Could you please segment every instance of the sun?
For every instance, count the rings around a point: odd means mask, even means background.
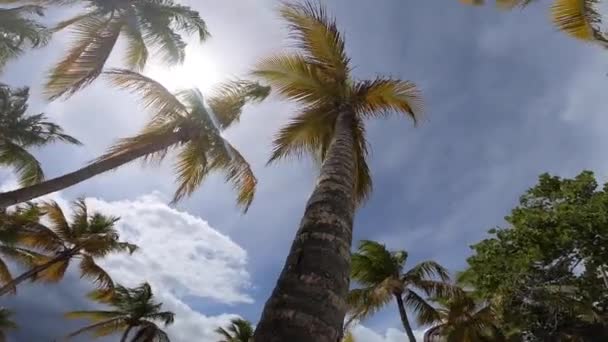
[[[174,66],[168,66],[157,63],[152,63],[147,66],[144,73],[147,76],[159,82],[168,89],[173,92],[186,89],[197,88],[204,94],[208,94],[216,85],[220,83],[222,78],[219,66],[215,61],[210,54],[205,53],[201,47],[188,45],[186,49],[186,57],[183,64]]]

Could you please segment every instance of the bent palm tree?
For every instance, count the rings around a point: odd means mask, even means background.
[[[6,337],[6,332],[10,330],[14,330],[18,328],[17,324],[11,319],[13,312],[5,308],[0,308],[0,342],[4,342],[7,340]]]
[[[366,319],[385,306],[394,298],[397,304],[403,326],[411,342],[416,340],[411,325],[407,316],[406,309],[411,309],[416,316],[418,323],[422,325],[436,322],[439,317],[437,310],[417,291],[423,292],[425,296],[446,296],[452,293],[454,288],[446,282],[450,279],[447,270],[435,262],[431,261],[421,262],[409,270],[403,271],[408,255],[406,251],[388,251],[385,246],[373,241],[360,241],[358,252],[353,254],[351,275],[353,280],[364,287],[351,290],[348,296],[347,301],[350,307],[350,321]]]
[[[114,226],[119,218],[103,216],[97,212],[89,215],[85,200],[79,200],[74,203],[72,223],[68,222],[62,210],[56,202],[50,202],[43,204],[41,208],[51,223],[50,229],[41,224],[22,228],[19,233],[20,237],[20,243],[33,249],[41,250],[50,256],[45,258],[36,265],[0,288],[0,296],[10,292],[14,287],[27,280],[40,280],[50,282],[57,282],[61,280],[73,259],[80,259],[79,265],[81,277],[91,279],[100,288],[104,290],[111,290],[114,286],[112,279],[101,267],[96,264],[95,258],[101,258],[111,253],[127,251],[131,254],[138,246],[119,241],[119,236]]]
[[[437,309],[439,316],[438,323],[426,332],[424,338],[424,342],[438,341],[438,340],[450,342],[482,342],[495,341],[500,335],[495,315],[492,309],[489,305],[481,305],[476,302],[475,299],[465,293],[460,294],[440,301],[443,307]]]
[[[31,18],[32,15],[43,16],[43,8],[39,6],[29,5],[6,9],[0,8],[0,72],[8,61],[17,57],[23,53],[25,47],[29,46],[35,48],[43,46],[47,43],[51,33],[42,25]]]
[[[103,173],[121,166],[137,159],[162,161],[166,156],[168,151],[172,149],[178,150],[175,168],[178,186],[174,196],[174,202],[194,192],[208,174],[214,171],[221,171],[225,173],[227,181],[239,192],[237,202],[246,209],[252,202],[257,181],[249,165],[242,155],[227,141],[221,136],[220,127],[228,127],[239,119],[245,103],[261,101],[269,94],[269,88],[248,81],[233,81],[220,86],[209,102],[211,113],[205,106],[202,95],[198,89],[183,91],[174,95],[158,83],[140,74],[124,70],[114,70],[107,73],[118,87],[132,91],[141,95],[144,103],[153,113],[153,117],[144,129],[136,136],[120,140],[103,155],[88,165],[74,172],[25,188],[0,194],[0,208],[24,202],[66,188]]]
[[[148,282],[132,289],[117,285],[111,297],[100,302],[112,306],[112,310],[86,311],[73,311],[66,314],[66,318],[90,320],[92,324],[69,334],[68,339],[85,333],[90,333],[96,338],[107,336],[118,333],[122,333],[121,342],[126,342],[131,332],[133,332],[130,342],[169,342],[170,340],[167,334],[158,326],[157,322],[161,322],[166,326],[172,324],[174,320],[174,313],[167,311],[161,311],[162,303],[158,303],[154,300],[151,288]]]
[[[86,12],[60,23],[55,27],[56,31],[71,27],[76,37],[76,41],[63,60],[51,71],[46,87],[46,93],[50,100],[65,96],[70,96],[96,79],[100,74],[120,36],[127,40],[126,63],[128,68],[137,71],[143,70],[151,51],[158,55],[165,64],[178,64],[184,61],[186,44],[178,32],[189,34],[197,34],[202,43],[209,35],[205,24],[198,12],[188,7],[177,4],[172,0],[140,0],[118,1],[94,0],[2,0],[0,3],[12,3],[17,2],[50,5],[72,5],[86,3]]]
[[[348,292],[353,219],[356,205],[362,202],[371,191],[371,178],[366,161],[365,119],[387,117],[395,111],[418,120],[419,93],[413,83],[396,79],[380,77],[372,80],[352,80],[350,61],[345,52],[345,43],[333,19],[329,17],[323,7],[306,2],[302,4],[284,4],[281,10],[282,17],[287,21],[298,50],[264,59],[256,67],[255,74],[270,83],[282,96],[299,104],[299,112],[296,118],[280,131],[275,141],[271,162],[292,155],[299,156],[308,152],[322,161],[319,179],[307,205],[298,231],[275,289],[266,304],[255,334],[255,342],[287,341],[303,341],[334,342],[339,339],[346,309],[344,299]]]
[[[249,342],[253,341],[253,334],[254,330],[250,322],[243,319],[237,318],[231,320],[230,326],[226,329],[219,327],[214,331],[218,334],[222,336],[222,340],[217,342]]]
[[[54,123],[48,122],[46,117],[42,114],[32,115],[26,115],[29,92],[29,88],[12,88],[0,82],[0,165],[13,167],[17,172],[21,186],[26,186],[38,183],[44,179],[44,174],[40,164],[33,155],[28,152],[28,148],[43,146],[58,141],[79,145],[79,141],[63,132],[62,128]]]

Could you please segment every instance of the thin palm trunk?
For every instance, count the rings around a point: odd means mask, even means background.
[[[134,326],[130,324],[127,328],[123,334],[121,339],[120,342],[126,342],[129,334],[131,330],[132,330]]]
[[[315,188],[307,204],[303,218],[287,259],[274,291],[266,304],[254,336],[254,342],[336,342],[342,334],[342,327],[346,309],[345,299],[349,286],[350,256],[354,210],[355,163],[354,154],[354,114],[350,111],[344,111],[337,117],[335,135],[330,145]]]
[[[69,187],[91,178],[102,173],[109,171],[146,155],[162,150],[184,139],[184,134],[180,132],[173,132],[155,142],[137,149],[100,161],[91,164],[78,170],[50,180],[45,181],[35,185],[4,193],[0,193],[0,208],[5,208],[9,206],[25,202]]]
[[[396,294],[398,293],[394,294],[394,295],[396,299],[402,323],[410,341],[411,342],[416,342],[416,338],[415,337],[407,316],[404,303],[402,298],[402,294]]]
[[[74,255],[75,251],[71,251],[68,253],[64,253],[59,255],[45,263],[34,267],[18,276],[8,283],[3,286],[0,290],[0,297],[12,291],[12,289],[20,284],[25,281],[33,278],[41,272],[45,270],[54,264],[58,262],[64,261],[70,258]]]

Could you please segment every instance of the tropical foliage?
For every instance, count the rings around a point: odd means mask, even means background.
[[[255,82],[240,80],[230,81],[219,85],[208,101],[211,110],[207,109],[202,93],[197,89],[184,90],[174,95],[159,83],[143,75],[127,70],[111,70],[106,73],[114,86],[136,93],[152,114],[152,118],[140,133],[134,136],[120,140],[89,165],[71,173],[28,187],[0,194],[0,207],[21,203],[49,193],[61,190],[107,171],[114,169],[137,159],[158,162],[164,160],[170,150],[175,150],[177,155],[174,169],[178,186],[174,196],[173,203],[191,194],[200,186],[207,175],[215,171],[223,173],[227,182],[231,183],[237,192],[237,203],[246,210],[253,200],[257,181],[249,164],[236,148],[231,145],[221,134],[221,129],[229,127],[239,120],[245,104],[262,101],[269,93],[270,89]]]
[[[12,88],[0,82],[0,165],[8,166],[14,168],[18,176],[21,185],[26,186],[38,183],[44,179],[44,174],[40,163],[27,149],[41,147],[59,141],[80,145],[79,141],[63,132],[62,128],[58,125],[48,121],[43,114],[30,115],[26,114],[28,108],[29,88]]]
[[[17,324],[10,318],[13,314],[11,311],[5,308],[0,308],[0,342],[4,342],[7,340],[6,335],[6,331],[17,329]]]
[[[0,8],[0,73],[8,61],[21,55],[26,47],[32,47],[36,48],[43,46],[47,43],[51,33],[41,24],[31,17],[43,16],[44,12],[44,7],[33,5],[27,5],[12,8]]]
[[[372,315],[395,299],[401,317],[402,323],[411,342],[416,340],[406,310],[413,312],[419,325],[424,325],[436,322],[440,316],[438,310],[425,298],[432,297],[448,297],[456,290],[448,283],[449,277],[447,270],[434,261],[427,261],[419,263],[409,270],[404,269],[408,255],[406,251],[388,251],[384,245],[377,242],[364,240],[360,242],[358,250],[352,257],[352,266],[351,277],[360,287],[350,291],[347,301],[350,307],[350,322],[357,320],[362,320]]]
[[[75,260],[79,260],[80,277],[92,280],[96,285],[104,291],[111,291],[114,287],[114,283],[108,273],[95,263],[95,259],[104,257],[111,253],[126,252],[132,253],[137,247],[132,244],[120,241],[118,233],[114,227],[119,218],[105,216],[99,213],[90,213],[83,199],[73,203],[71,223],[66,217],[60,206],[54,201],[44,203],[40,208],[50,223],[48,227],[42,224],[36,224],[21,226],[18,232],[18,243],[28,248],[45,253],[35,258],[35,265],[11,281],[5,284],[0,290],[0,296],[12,291],[16,286],[27,280],[54,282],[60,281],[71,263]]]
[[[159,324],[166,326],[174,323],[174,313],[167,311],[162,311],[162,303],[158,303],[154,298],[151,287],[148,283],[144,283],[136,288],[127,288],[117,284],[111,296],[100,301],[104,304],[111,306],[111,310],[84,311],[73,311],[66,314],[66,318],[89,320],[91,324],[69,334],[69,338],[88,333],[94,338],[98,338],[118,333],[122,333],[121,342],[169,342],[170,340],[166,332],[162,330]]]
[[[232,319],[230,324],[227,328],[219,327],[214,331],[223,338],[217,342],[253,342],[253,337],[254,329],[250,322],[246,320],[239,318]]]

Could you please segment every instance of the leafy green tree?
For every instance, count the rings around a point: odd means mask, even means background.
[[[0,308],[0,342],[6,342],[7,340],[6,335],[7,331],[12,330],[14,330],[18,328],[17,324],[11,319],[13,312],[5,308]]]
[[[358,251],[352,255],[351,278],[362,287],[351,290],[347,298],[350,309],[350,321],[364,319],[372,315],[395,299],[398,308],[402,323],[410,341],[416,340],[405,309],[411,309],[416,316],[418,323],[422,325],[434,323],[439,319],[439,314],[433,305],[424,298],[431,296],[449,296],[455,289],[448,283],[449,277],[447,270],[434,261],[421,262],[409,270],[404,270],[408,255],[406,251],[388,251],[384,245],[377,242],[364,240],[360,242]]]
[[[65,316],[71,319],[88,319],[92,324],[71,333],[68,339],[85,333],[89,333],[96,338],[122,333],[121,342],[170,342],[167,333],[160,328],[158,322],[167,326],[174,322],[174,313],[169,311],[161,311],[162,304],[155,301],[151,288],[147,282],[133,289],[117,285],[111,297],[100,302],[110,306],[113,310],[77,311],[68,312]]]
[[[79,265],[81,277],[91,279],[103,290],[113,290],[114,284],[109,274],[96,264],[95,259],[104,257],[111,253],[127,251],[131,253],[138,247],[132,244],[119,241],[119,235],[115,228],[118,218],[105,216],[98,213],[89,214],[88,209],[84,200],[79,200],[74,203],[72,210],[74,214],[70,224],[59,205],[55,202],[44,203],[41,208],[50,223],[50,229],[42,224],[21,227],[19,234],[19,243],[30,248],[42,251],[49,256],[40,261],[33,267],[15,278],[0,289],[0,295],[4,295],[14,290],[16,286],[27,280],[40,280],[48,282],[57,282],[62,279],[68,267],[73,260],[80,259]]]
[[[468,260],[469,267],[461,277],[474,288],[479,296],[494,303],[505,329],[520,331],[535,341],[558,340],[575,336],[586,342],[585,336],[591,332],[596,336],[608,336],[608,294],[605,279],[605,273],[608,262],[608,251],[605,247],[605,242],[608,238],[608,185],[599,190],[592,172],[585,171],[573,179],[564,179],[546,174],[540,176],[539,183],[521,196],[519,204],[506,219],[509,227],[490,230],[490,237],[472,246],[474,253]]]
[[[177,150],[177,159],[174,168],[176,175],[178,186],[174,196],[174,202],[194,192],[201,184],[207,175],[215,171],[223,172],[227,182],[231,183],[238,192],[237,202],[247,210],[253,199],[257,181],[247,161],[221,134],[221,129],[226,129],[239,120],[243,108],[246,103],[259,102],[266,98],[270,89],[257,83],[240,80],[227,82],[219,86],[206,104],[199,89],[192,89],[173,94],[156,81],[137,73],[125,70],[114,70],[106,72],[115,86],[138,94],[153,116],[143,130],[135,136],[119,140],[116,144],[109,148],[105,154],[83,168],[56,178],[28,187],[0,194],[0,208],[24,202],[74,185],[100,174],[117,168],[135,160],[154,161],[160,162],[165,158],[170,150]]]
[[[307,2],[297,4],[284,4],[281,8],[281,15],[288,25],[297,50],[266,58],[257,65],[254,74],[268,82],[281,96],[298,104],[298,115],[279,132],[275,140],[271,162],[290,156],[312,155],[321,163],[320,174],[306,207],[305,212],[285,265],[274,291],[266,304],[255,334],[255,342],[302,341],[335,342],[342,334],[342,325],[346,310],[344,299],[348,293],[353,219],[357,205],[362,204],[371,191],[371,175],[366,161],[367,145],[365,134],[365,119],[384,118],[396,112],[417,121],[419,117],[420,94],[413,83],[383,76],[368,80],[352,79],[350,58],[346,55],[345,42],[335,23],[322,6]]]
[[[218,342],[249,342],[253,341],[253,337],[254,329],[250,322],[246,320],[237,318],[231,320],[231,324],[226,329],[222,327],[219,327],[214,331],[218,334],[222,336],[222,339]]]
[[[0,165],[9,166],[15,169],[19,177],[20,185],[25,186],[32,185],[44,181],[44,174],[39,161],[26,149],[40,147],[58,141],[79,145],[79,141],[63,132],[61,127],[48,121],[44,114],[27,115],[29,92],[29,88],[12,88],[0,82]]]
[[[0,8],[0,73],[8,61],[21,55],[26,47],[31,47],[35,48],[43,46],[47,43],[51,33],[41,24],[33,19],[32,16],[43,16],[44,12],[44,8],[40,6],[28,5],[12,8]]]
[[[53,30],[58,31],[70,27],[76,37],[73,45],[61,62],[56,65],[51,72],[46,87],[46,93],[50,100],[65,96],[70,96],[96,79],[101,73],[119,38],[123,37],[127,42],[125,62],[129,70],[142,71],[148,60],[149,55],[155,54],[165,63],[169,65],[183,63],[186,44],[179,32],[190,34],[197,34],[202,43],[209,35],[205,22],[201,18],[198,12],[186,6],[180,5],[172,0],[136,0],[122,1],[88,0],[0,0],[0,3],[29,3],[47,5],[85,5],[85,12],[58,24]]]

